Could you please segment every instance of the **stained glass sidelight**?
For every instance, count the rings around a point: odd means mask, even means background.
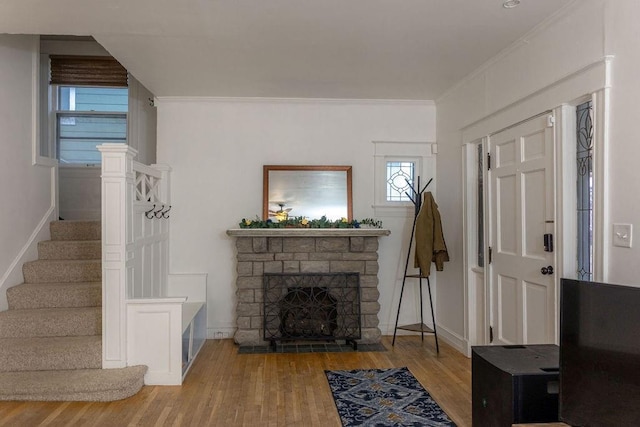
[[[581,280],[593,280],[593,274],[593,158],[593,147],[592,100],[576,106],[577,120],[577,149],[576,153],[577,167],[577,278]]]
[[[478,144],[477,151],[477,234],[477,262],[479,267],[484,266],[484,228],[483,195],[484,186],[483,179],[483,149],[482,144]]]

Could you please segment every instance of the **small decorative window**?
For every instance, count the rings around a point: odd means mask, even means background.
[[[437,148],[435,143],[421,142],[374,141],[374,216],[408,216],[413,215],[412,188],[416,188],[419,182],[423,188],[429,180],[436,177],[436,158]],[[428,191],[435,191],[435,184],[431,184]]]
[[[411,194],[411,188],[414,184],[415,178],[415,163],[406,161],[387,161],[386,166],[387,175],[386,186],[386,198],[387,202],[409,202],[410,200],[408,194]]]

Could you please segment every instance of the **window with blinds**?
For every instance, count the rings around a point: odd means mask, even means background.
[[[114,59],[109,57],[50,56],[50,82],[55,100],[56,147],[60,164],[98,166],[101,162],[101,156],[96,147],[104,143],[127,143],[127,122],[128,102],[127,71]]]
[[[127,71],[118,61],[111,57],[66,56],[56,55],[50,55],[50,85],[87,86],[127,87],[128,83]]]

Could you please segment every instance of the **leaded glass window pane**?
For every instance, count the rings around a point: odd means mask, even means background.
[[[484,239],[483,194],[483,149],[480,143],[477,148],[477,262],[480,267],[484,266]]]
[[[386,200],[389,202],[407,202],[412,201],[406,193],[411,194],[411,186],[413,186],[415,173],[415,163],[406,161],[388,161],[386,168],[387,185],[386,186]]]
[[[588,101],[578,106],[576,110],[577,116],[577,149],[576,153],[577,165],[577,278],[581,280],[593,280],[593,274],[593,149],[592,102]]]

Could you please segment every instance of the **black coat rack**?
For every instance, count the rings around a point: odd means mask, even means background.
[[[396,334],[398,329],[420,332],[422,341],[424,341],[424,334],[429,333],[433,334],[435,338],[436,352],[439,353],[439,348],[436,327],[429,276],[423,275],[421,269],[419,274],[407,274],[411,255],[411,251],[414,238],[417,219],[419,213],[422,205],[423,193],[434,179],[430,179],[422,189],[420,186],[420,178],[418,175],[417,180],[417,188],[414,188],[412,184],[407,180],[411,193],[405,192],[414,205],[414,217],[407,255],[396,319],[392,344],[395,345]],[[402,326],[398,326],[400,311],[407,277],[408,278],[417,278],[420,292],[420,323]],[[423,290],[422,292],[423,279],[426,279],[428,289],[433,327],[434,328],[430,328],[424,324],[423,309]]]

